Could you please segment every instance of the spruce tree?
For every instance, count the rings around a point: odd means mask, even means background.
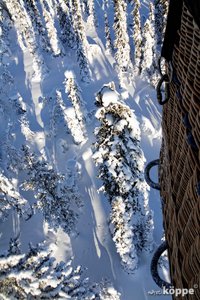
[[[77,59],[79,63],[80,72],[82,81],[86,82],[87,84],[90,80],[90,76],[89,63],[87,57],[88,48],[88,44],[82,17],[80,2],[79,0],[72,0],[73,23],[73,26],[75,30],[76,46],[77,50],[76,51]]]
[[[70,6],[70,2],[68,1],[60,0],[60,1],[57,6],[57,14],[61,30],[61,41],[66,45],[71,48],[74,48],[75,46],[75,36],[72,19],[72,12]]]
[[[8,214],[11,209],[13,209],[22,216],[28,208],[28,204],[26,200],[22,197],[14,186],[14,185],[11,180],[8,179],[4,174],[2,170],[0,170],[0,216],[0,220],[3,221],[8,217]]]
[[[153,5],[154,4],[150,3],[149,8],[149,16],[144,25],[143,32],[142,37],[143,35],[142,46],[142,55],[141,70],[141,74],[148,79],[151,83],[153,79],[152,76],[155,77],[154,75],[156,71],[156,57],[155,36],[155,23],[153,11]]]
[[[34,206],[35,209],[41,210],[48,225],[56,231],[60,226],[65,232],[70,233],[75,230],[75,226],[77,219],[77,212],[75,212],[73,208],[77,208],[81,205],[81,200],[76,185],[72,186],[67,186],[67,173],[65,176],[55,171],[52,166],[43,159],[42,160],[37,158],[36,155],[31,152],[28,146],[23,146],[24,159],[23,163],[23,167],[27,172],[27,178],[21,186],[25,190],[32,190],[37,201]]]
[[[106,45],[106,49],[108,52],[112,54],[114,52],[114,48],[111,37],[110,31],[110,27],[108,19],[106,12],[104,14],[105,30]]]
[[[68,126],[68,122],[65,111],[66,109],[66,107],[63,100],[61,91],[60,90],[56,90],[56,92],[51,95],[48,99],[48,102],[52,102],[53,104],[49,110],[50,110],[50,118],[49,131],[47,135],[49,137],[52,139],[52,138],[56,138],[60,131],[62,132],[66,132],[66,134],[70,134],[70,130]]]
[[[64,49],[59,39],[58,34],[58,33],[55,26],[53,17],[50,10],[50,7],[47,1],[46,0],[42,0],[42,10],[44,18],[47,31],[50,43],[53,53],[54,56],[64,55],[65,53]]]
[[[95,9],[95,0],[86,0],[88,1],[89,15],[87,20],[91,27],[92,25],[95,28],[97,25],[97,19]]]
[[[1,65],[0,72],[0,105],[3,112],[6,108],[6,107],[5,103],[6,103],[8,98],[9,98],[9,92],[13,89],[14,79],[9,70],[8,71],[8,66],[10,62],[11,52],[9,46],[10,46],[8,36],[9,38],[10,31],[12,27],[12,24],[10,19],[9,18],[8,11],[4,9],[4,8],[0,6],[0,67]],[[1,101],[6,100],[6,102],[4,103]]]
[[[169,1],[165,0],[154,0],[154,5],[155,9],[154,14],[155,12],[155,24],[156,34],[157,40],[158,50],[159,52],[164,38],[164,33],[166,25],[167,15],[169,3]]]
[[[125,1],[119,0],[113,0],[114,2],[114,23],[113,27],[115,32],[115,39],[114,46],[116,50],[115,57],[117,64],[117,70],[119,74],[120,85],[123,86],[123,77],[124,73],[128,72],[131,66],[129,39],[129,37],[127,31],[127,25],[126,6],[127,6]]]
[[[24,5],[26,9],[28,15],[29,15],[34,31],[37,35],[37,40],[44,50],[48,52],[51,51],[51,47],[49,42],[45,26],[42,22],[41,17],[41,15],[37,6],[37,4],[35,0],[22,0],[24,1]]]
[[[38,80],[42,78],[48,73],[48,69],[44,61],[44,59],[37,41],[36,33],[34,31],[31,25],[31,20],[24,7],[24,4],[15,0],[8,0],[6,3],[7,6],[10,14],[15,22],[19,24],[19,26],[16,26],[17,34],[18,39],[21,47],[24,49],[27,47],[32,57],[33,61],[33,68],[34,72],[33,77]]]
[[[83,100],[81,95],[81,91],[74,77],[74,76],[75,75],[70,72],[66,72],[65,74],[65,78],[66,78],[64,82],[65,86],[65,91],[69,100],[71,104],[71,115],[67,114],[68,121],[68,125],[74,139],[75,143],[80,143],[86,140],[87,136],[86,131],[85,124],[88,120],[88,113],[85,106],[85,102]]]
[[[104,0],[103,6],[104,12],[104,16],[105,32],[106,43],[105,47],[106,45],[106,49],[110,54],[114,53],[114,46],[111,38],[110,27],[110,26],[108,18],[109,8],[109,4],[107,0]]]
[[[120,294],[108,283],[110,282],[103,281],[99,283],[90,283],[87,277],[85,279],[81,265],[76,268],[72,267],[72,260],[70,260],[66,263],[62,261],[57,263],[55,258],[52,254],[52,246],[48,247],[43,244],[34,246],[30,244],[28,254],[21,253],[17,238],[10,241],[10,247],[7,253],[0,256],[0,296],[4,296],[8,299],[59,299],[90,300],[94,299],[105,300],[120,300]]]
[[[134,6],[132,14],[133,16],[133,31],[134,49],[134,68],[136,72],[136,74],[140,74],[141,72],[141,68],[142,52],[141,54],[142,48],[142,36],[141,27],[140,12],[139,10],[141,5],[139,0],[134,0]]]
[[[12,27],[12,17],[7,7],[4,3],[0,3],[0,29],[1,41],[3,37],[6,37]],[[7,44],[8,43],[8,39],[6,39]]]
[[[81,3],[83,12],[86,18],[87,19],[90,13],[88,2],[88,0],[82,0]]]
[[[144,179],[144,165],[145,159],[142,151],[140,147],[140,131],[138,122],[133,112],[123,102],[110,85],[104,86],[97,96],[97,104],[99,108],[96,114],[97,119],[100,121],[100,127],[95,129],[96,140],[94,158],[96,164],[99,168],[99,177],[103,180],[103,185],[100,190],[105,192],[111,204],[110,225],[111,232],[123,265],[128,272],[132,272],[138,266],[138,256],[142,250],[151,251],[152,247],[152,230],[153,226],[152,215],[148,205],[148,187]]]
[[[60,91],[56,91],[56,98],[57,103],[54,109],[54,113],[55,115],[55,112],[58,117],[58,122],[62,121],[61,120],[60,118],[61,116],[67,129],[67,133],[70,133],[75,144],[79,144],[85,141],[85,134],[77,117],[75,109],[72,102],[71,102],[69,98],[69,103],[66,104],[63,99]],[[60,115],[59,113],[60,110]]]
[[[81,126],[84,130],[85,124],[85,123],[87,120],[87,115],[88,113],[85,106],[86,103],[83,101],[81,93],[81,90],[76,80],[74,75],[69,73],[70,72],[66,72],[65,75],[66,76],[65,83],[65,90],[68,96],[68,98],[71,102],[74,108],[76,115],[77,119],[80,123]]]

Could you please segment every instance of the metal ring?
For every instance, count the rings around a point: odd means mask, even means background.
[[[169,76],[167,74],[163,74],[159,82],[158,83],[156,91],[157,89],[157,99],[159,104],[162,105],[163,105],[169,100],[170,96],[169,84],[170,82]],[[161,90],[162,85],[165,81],[166,83],[166,93],[164,101],[163,98]]]
[[[160,160],[158,159],[156,160],[154,160],[147,164],[146,168],[145,166],[145,171],[144,173],[146,182],[147,182],[149,186],[155,189],[160,190],[160,186],[159,183],[157,183],[153,182],[150,178],[150,172],[151,168],[155,166],[160,164]]]
[[[160,278],[158,271],[158,262],[162,253],[168,249],[168,245],[166,241],[164,241],[157,249],[153,256],[151,263],[151,274],[153,279],[158,286],[162,289],[163,287],[167,287],[165,288],[170,289],[172,286],[173,285]]]

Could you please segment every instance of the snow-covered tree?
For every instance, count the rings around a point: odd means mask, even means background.
[[[5,97],[9,95],[9,92],[13,86],[14,81],[13,77],[10,72],[9,72],[7,68],[2,68],[4,67],[0,68],[0,96],[1,96],[0,100],[1,110],[4,111],[5,111],[6,107],[8,106],[3,104],[2,101],[4,97],[5,100]],[[1,59],[2,58],[0,54],[0,61]],[[4,57],[3,60],[5,57],[4,55]],[[1,48],[1,44],[0,46]]]
[[[81,9],[80,4],[80,0],[71,0],[72,5],[71,6],[72,11],[73,15],[73,19],[74,27],[76,31],[77,36],[86,48],[88,44],[83,21]]]
[[[85,122],[87,122],[87,117],[88,113],[86,108],[85,105],[86,103],[83,101],[81,93],[81,90],[76,80],[75,81],[75,76],[73,73],[69,72],[65,72],[65,91],[67,94],[68,98],[71,102],[74,108],[77,120],[78,120],[83,131],[85,131]]]
[[[21,166],[22,158],[19,154],[16,148],[10,144],[11,134],[12,125],[9,123],[6,130],[3,143],[1,145],[1,152],[0,163],[2,167],[0,169],[0,220],[5,221],[8,216],[11,212],[11,211],[18,215],[18,217],[22,218],[26,220],[30,219],[34,213],[32,207],[28,202],[23,196],[20,191],[16,183],[16,179],[15,175],[18,175],[18,172],[22,169]]]
[[[62,127],[64,126],[67,134],[70,132],[75,144],[79,144],[85,141],[86,137],[85,130],[84,119],[80,117],[82,113],[78,110],[79,105],[75,104],[75,108],[73,103],[69,98],[69,103],[70,101],[71,105],[66,105],[65,101],[63,99],[61,91],[57,90],[56,92],[56,96],[53,95],[52,98],[55,99],[54,104],[51,110],[50,129],[49,136],[51,137],[55,137],[58,132],[57,133],[59,126],[60,123]],[[77,116],[77,114],[79,116],[79,120]]]
[[[11,52],[9,47],[9,43],[8,38],[10,32],[11,26],[11,21],[9,18],[8,12],[0,6],[0,67],[1,65],[0,72],[0,104],[1,112],[5,111],[7,104],[6,106],[7,99],[9,96],[9,92],[12,90],[14,81],[13,77],[8,69],[8,66],[10,62]],[[5,100],[5,102],[2,101]]]
[[[59,39],[57,30],[56,29],[54,22],[53,16],[52,16],[50,11],[50,7],[47,1],[45,0],[43,0],[41,1],[42,5],[42,10],[44,18],[47,31],[50,42],[51,47],[53,52],[53,55],[57,56],[65,54],[64,48],[63,47]]]
[[[81,266],[74,268],[72,266],[72,259],[65,263],[62,261],[57,263],[51,252],[51,249],[44,245],[39,245],[34,248],[31,244],[27,254],[21,254],[17,239],[10,242],[10,248],[7,254],[2,255],[0,258],[0,296],[12,299],[59,299],[90,300],[94,299],[105,300],[120,300],[120,295],[108,282],[92,283],[89,282],[88,278],[84,278]]]
[[[132,12],[133,18],[133,31],[134,49],[134,69],[136,72],[136,74],[140,74],[141,70],[141,59],[142,41],[141,23],[140,16],[140,12],[139,10],[141,5],[139,0],[134,0],[133,2],[134,7]]]
[[[144,164],[145,160],[144,155],[140,147],[140,131],[138,122],[132,110],[121,101],[119,96],[111,86],[104,86],[97,96],[97,105],[100,107],[95,115],[100,122],[100,126],[95,129],[96,140],[94,158],[96,164],[99,168],[99,177],[103,180],[103,185],[100,190],[105,192],[111,204],[110,225],[111,232],[123,265],[129,271],[133,271],[137,266],[139,252],[145,250],[150,251],[152,247],[152,230],[153,226],[152,215],[148,205],[148,187],[144,179]]]
[[[89,15],[87,20],[89,25],[94,27],[94,29],[97,25],[97,19],[95,9],[95,1],[93,0],[88,0]]]
[[[63,100],[61,91],[60,90],[56,90],[56,92],[54,92],[49,96],[44,99],[45,105],[48,105],[49,107],[50,120],[49,121],[49,132],[47,132],[47,137],[52,138],[50,139],[56,138],[59,133],[59,130],[66,132],[66,134],[69,134],[70,132],[65,112],[66,107]]]
[[[83,47],[82,47],[81,43],[78,43],[77,52],[77,59],[79,63],[80,71],[81,78],[83,82],[88,83],[90,82],[90,72],[89,67],[88,60],[86,56],[86,52],[85,52]]]
[[[87,82],[91,81],[90,80],[90,74],[89,65],[87,57],[88,53],[88,44],[83,21],[80,4],[80,0],[72,0],[72,4],[73,22],[73,26],[75,31],[76,41],[76,49],[77,59],[79,63],[81,77],[82,81]]]
[[[41,15],[37,6],[37,2],[34,0],[25,0],[27,1],[22,0],[24,1],[24,5],[30,18],[34,31],[37,35],[37,38],[39,43],[45,51],[49,52],[50,50],[51,52],[51,48],[47,34],[44,24],[43,24],[41,19]]]
[[[61,38],[62,42],[68,46],[68,47],[73,48],[75,47],[75,36],[72,19],[72,12],[70,8],[70,1],[68,1],[60,0],[57,6],[57,13],[60,26],[61,30]]]
[[[155,22],[153,10],[153,5],[154,4],[150,3],[149,8],[149,17],[146,21],[144,25],[143,32],[142,37],[143,35],[142,46],[142,54],[141,59],[142,57],[141,64],[141,74],[145,77],[152,82],[154,82],[156,78],[156,55],[155,34]]]
[[[27,202],[19,193],[12,182],[12,181],[7,178],[2,171],[1,169],[0,171],[0,220],[2,221],[6,219],[8,215],[10,209],[14,209],[15,210],[21,215],[24,213],[28,206]]]
[[[32,27],[31,19],[30,18],[25,9],[23,4],[22,3],[15,0],[7,0],[6,5],[8,9],[10,14],[16,25],[16,28],[18,40],[22,49],[23,49],[27,47],[33,59],[33,65],[34,75],[33,75],[35,79],[40,79],[48,73],[48,69],[44,61],[44,59],[39,48],[37,41],[36,35]]]
[[[114,53],[114,46],[111,38],[110,27],[109,21],[108,19],[108,15],[109,5],[108,0],[104,0],[103,5],[104,15],[105,31],[106,46],[106,50],[110,53]]]
[[[70,185],[67,184],[67,171],[65,176],[57,172],[44,160],[38,159],[30,150],[28,146],[23,146],[24,160],[23,164],[23,168],[27,171],[27,178],[21,186],[25,190],[32,190],[37,201],[34,206],[35,208],[41,210],[48,225],[55,230],[56,230],[60,227],[69,233],[74,230],[77,217],[77,212],[75,212],[73,208],[79,208],[82,203],[76,184]]]
[[[123,73],[128,71],[131,67],[130,50],[129,41],[129,37],[127,31],[127,23],[126,8],[127,6],[125,1],[121,0],[114,0],[114,12],[115,10],[114,19],[114,23],[113,27],[115,32],[115,37],[114,46],[116,50],[115,57],[117,64],[120,83],[121,86],[123,86]]]
[[[114,47],[112,41],[110,32],[110,28],[108,18],[106,12],[104,14],[105,26],[105,30],[106,46],[106,50],[111,53],[115,52],[114,51]]]
[[[0,4],[0,21],[1,31],[0,29],[1,36],[5,36],[8,33],[12,27],[11,15],[10,14],[5,3],[4,4]],[[8,40],[7,41],[8,43]]]
[[[97,298],[94,299],[105,300],[120,300],[120,293],[116,291],[110,283],[106,281],[102,281],[104,282],[100,283],[99,288],[97,283],[96,286],[95,290],[100,291],[95,293]]]
[[[84,18],[85,16],[86,20],[89,15],[89,11],[88,0],[82,0],[81,3],[81,7],[83,12]]]
[[[154,0],[154,4],[155,10],[154,9],[155,17],[155,26],[157,39],[158,51],[160,51],[160,48],[162,44],[164,37],[164,33],[166,25],[167,15],[168,11],[169,1],[165,0]]]

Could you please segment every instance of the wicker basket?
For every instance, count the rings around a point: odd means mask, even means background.
[[[179,34],[180,39],[179,44],[174,46],[172,62],[178,81],[173,79],[170,85],[170,99],[163,107],[163,117],[162,121],[163,135],[163,139],[160,157],[160,174],[161,196],[164,202],[163,211],[166,237],[169,247],[169,253],[172,284],[177,288],[194,288],[194,295],[188,295],[183,298],[180,296],[175,299],[200,300],[200,150],[200,44],[200,30],[194,21],[185,4],[183,4],[181,23]]]

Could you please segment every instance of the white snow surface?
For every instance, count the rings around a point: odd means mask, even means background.
[[[119,99],[118,94],[114,91],[110,90],[109,88],[105,87],[105,89],[104,87],[102,91],[103,95],[102,98],[103,106],[107,107],[109,104],[113,103],[117,103]]]
[[[158,291],[160,290],[151,278],[150,265],[153,253],[144,254],[140,257],[139,266],[134,274],[128,274],[123,269],[109,230],[108,221],[110,206],[104,194],[97,191],[103,183],[97,178],[98,170],[93,161],[93,145],[95,141],[94,130],[99,124],[95,115],[98,111],[95,105],[95,95],[104,85],[114,81],[117,93],[105,88],[102,100],[105,106],[118,101],[120,94],[128,106],[135,112],[141,131],[141,147],[148,162],[159,157],[159,153],[162,135],[161,130],[161,112],[156,102],[155,90],[140,78],[134,78],[133,84],[127,82],[122,92],[119,88],[119,82],[114,66],[114,59],[111,55],[106,53],[102,40],[101,22],[97,31],[88,25],[86,34],[91,48],[96,49],[95,53],[91,53],[90,66],[93,78],[89,84],[82,83],[77,63],[72,51],[67,51],[65,56],[53,56],[41,51],[43,59],[49,71],[44,78],[41,72],[36,81],[36,66],[32,56],[25,47],[21,47],[16,41],[16,31],[12,30],[9,40],[10,58],[6,60],[6,68],[10,73],[14,82],[12,88],[9,92],[9,104],[1,109],[0,132],[0,168],[4,169],[3,176],[7,176],[14,186],[10,197],[18,197],[23,202],[27,201],[31,204],[35,201],[32,193],[28,191],[22,191],[21,186],[25,176],[23,172],[19,175],[15,165],[18,159],[12,147],[19,152],[23,144],[30,146],[39,158],[44,158],[56,171],[65,175],[70,173],[73,183],[81,196],[83,204],[79,209],[76,229],[69,235],[61,229],[55,231],[44,222],[44,217],[39,211],[27,221],[18,217],[16,213],[11,210],[6,221],[0,223],[0,249],[7,251],[10,237],[20,236],[22,250],[26,252],[30,243],[35,244],[46,240],[49,245],[55,245],[53,253],[58,261],[69,261],[73,256],[73,266],[81,265],[92,282],[99,282],[104,278],[109,279],[113,286],[121,295],[120,300],[166,300],[171,298],[165,295],[153,296],[148,293],[153,290]],[[82,97],[88,113],[84,133],[77,120],[75,109],[66,96],[64,82],[65,76],[70,78],[69,74],[79,82]],[[149,196],[150,207],[154,213],[154,251],[160,244],[163,233],[160,197],[157,191],[151,190]],[[62,95],[63,104],[59,109],[58,114],[54,111],[56,90]],[[53,41],[55,54],[58,54],[60,40]],[[162,277],[169,281],[169,275],[164,268],[161,272]],[[111,297],[106,299],[113,299],[116,292],[111,286],[110,291]],[[14,109],[11,105],[16,98],[19,106]],[[118,124],[119,131],[126,125],[123,121]],[[155,170],[152,171],[153,179],[157,180]],[[99,14],[104,13],[99,9]],[[23,113],[19,113],[20,107]]]

